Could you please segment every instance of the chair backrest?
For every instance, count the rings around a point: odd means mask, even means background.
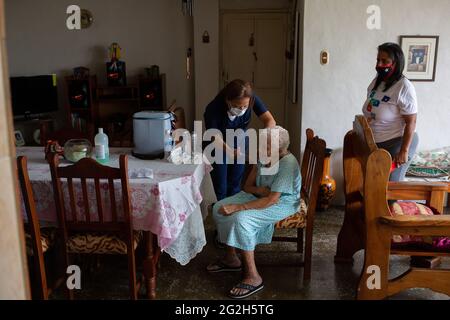
[[[128,117],[124,122],[122,130],[117,130],[115,124],[111,122],[108,126],[109,144],[110,147],[134,147],[133,134],[133,117]]]
[[[59,222],[63,229],[63,235],[67,243],[68,232],[110,232],[126,234],[129,244],[133,243],[133,230],[132,226],[128,174],[128,159],[126,155],[120,155],[120,169],[101,165],[91,158],[85,158],[72,165],[64,167],[59,166],[59,157],[52,153],[50,164],[55,200]],[[120,181],[121,196],[116,200],[115,181]],[[67,182],[67,187],[63,188],[63,180]],[[78,180],[82,186],[74,185]],[[120,207],[122,212],[122,217],[119,211]]]
[[[314,215],[316,208],[319,192],[321,179],[323,174],[323,170],[326,148],[326,142],[318,137],[315,137],[313,129],[307,129],[306,133],[307,139],[303,156],[301,167],[302,184],[301,189],[301,196],[307,205],[308,207],[308,213],[307,218],[309,223],[314,219]]]
[[[50,132],[46,131],[48,130],[46,126],[41,126],[41,130],[40,137],[42,145],[45,145],[49,140],[56,141],[62,146],[69,140],[74,139],[86,139],[93,143],[95,133],[94,130],[94,126],[89,123],[86,129],[86,133],[73,128],[65,128],[58,130]]]
[[[173,114],[174,116],[173,124],[174,130],[179,129],[185,129],[186,127],[186,121],[185,112],[183,108],[176,105],[176,101],[173,101],[167,110]]]
[[[34,272],[38,286],[35,291],[38,299],[48,299],[48,290],[43,251],[41,240],[40,226],[37,214],[36,209],[32,187],[29,177],[27,167],[27,159],[23,156],[17,157],[17,164],[18,174],[22,196],[28,222],[29,230],[27,230],[31,236],[31,244],[33,252]]]
[[[389,209],[387,199],[387,193],[392,159],[390,155],[386,150],[378,148],[375,142],[372,131],[365,116],[356,116],[353,126],[353,130],[346,135],[344,143],[344,178],[346,182],[347,193],[356,195],[364,198],[364,201],[366,225],[373,222],[377,217],[389,215]]]

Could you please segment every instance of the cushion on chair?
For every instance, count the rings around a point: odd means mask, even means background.
[[[307,212],[308,208],[307,205],[303,199],[301,199],[300,208],[299,212],[275,224],[275,228],[280,229],[303,229],[306,227],[307,219]]]
[[[41,238],[42,252],[44,253],[51,247],[54,242],[56,229],[54,228],[42,228],[41,230],[40,228]],[[27,232],[26,234],[25,232],[26,246],[26,251],[28,256],[32,256],[33,254],[33,243],[31,234]]]
[[[69,253],[96,254],[127,254],[127,249],[126,242],[122,240],[119,236],[112,234],[83,233],[82,233],[76,234],[69,237],[67,245]],[[134,232],[134,250],[136,248],[142,238],[142,232]]]
[[[392,217],[405,215],[406,216],[418,216],[422,215],[427,216],[433,216],[436,212],[431,208],[419,203],[408,201],[394,202],[390,207]],[[431,237],[414,236],[404,235],[393,235],[393,243],[398,244],[426,244],[431,245],[433,242],[433,238]]]

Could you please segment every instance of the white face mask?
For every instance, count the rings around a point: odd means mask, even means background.
[[[232,108],[229,110],[229,114],[232,116],[239,117],[243,116],[246,112],[248,108],[249,107],[247,107],[243,109],[237,108]]]

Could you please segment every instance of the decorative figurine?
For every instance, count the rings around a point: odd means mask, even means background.
[[[126,81],[126,66],[125,62],[119,60],[121,56],[121,47],[116,43],[112,43],[109,48],[110,56],[111,61],[106,63],[107,71],[107,82],[109,86],[126,86],[127,82]]]
[[[58,142],[53,140],[48,140],[45,145],[45,158],[48,162],[50,159],[50,154],[55,153],[59,155],[60,156],[64,156],[64,149],[60,146]]]

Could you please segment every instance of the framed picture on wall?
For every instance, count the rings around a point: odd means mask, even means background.
[[[404,73],[406,77],[412,81],[435,81],[437,56],[439,41],[439,36],[400,36],[400,44],[405,55],[406,63]]]

